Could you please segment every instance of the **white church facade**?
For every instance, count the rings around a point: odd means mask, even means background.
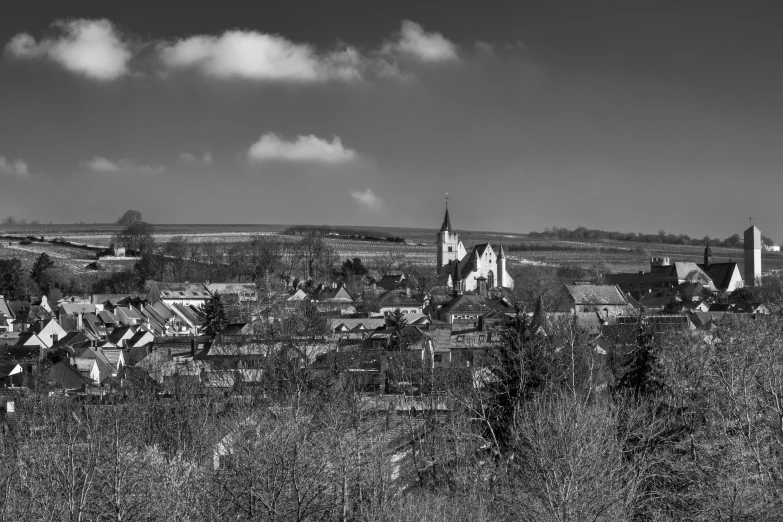
[[[448,286],[464,291],[483,293],[494,288],[501,288],[513,289],[515,283],[506,270],[506,256],[502,246],[497,254],[489,243],[476,245],[469,254],[457,235],[452,229],[449,213],[447,208],[442,226],[437,236],[437,265],[438,275],[448,277]]]

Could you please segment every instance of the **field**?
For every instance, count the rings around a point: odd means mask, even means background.
[[[703,262],[703,247],[604,240],[594,241],[561,240],[527,236],[523,234],[471,231],[458,231],[468,251],[477,243],[490,242],[496,250],[501,243],[505,246],[509,267],[524,265],[578,266],[586,268],[596,268],[604,273],[649,270],[650,257],[667,257],[674,261]],[[414,264],[435,264],[436,230],[432,229],[361,227],[382,234],[404,237],[407,243],[357,241],[337,238],[326,239],[337,251],[341,258],[359,257],[365,260],[392,255],[401,255]],[[155,225],[155,234],[157,242],[165,242],[174,236],[183,236],[192,242],[231,244],[245,242],[258,235],[277,236],[287,225],[165,225]],[[60,237],[70,241],[98,246],[109,246],[115,233],[120,229],[117,225],[51,225],[0,227],[0,235],[33,236],[51,239]],[[6,240],[0,243],[0,258],[19,257],[29,266],[39,253],[45,251],[60,264],[78,273],[87,271],[86,265],[95,260],[93,252],[64,245],[34,242],[28,246]],[[736,260],[743,270],[743,250],[713,247],[713,262]],[[783,254],[764,252],[762,258],[764,272],[783,269]],[[101,261],[108,270],[118,270],[133,265],[134,259]]]

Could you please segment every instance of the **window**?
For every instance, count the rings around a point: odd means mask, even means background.
[[[482,343],[483,342],[485,341],[485,336],[481,335],[479,336],[478,337],[478,342]]]
[[[438,363],[442,362],[442,355],[440,354],[435,354],[433,357],[434,362]]]
[[[382,348],[383,346],[383,341],[381,340],[373,340],[373,348]]]
[[[465,336],[463,335],[458,335],[457,338],[457,342],[461,343],[465,341]]]
[[[59,339],[59,335],[57,334],[52,334],[52,339],[53,343],[57,343]]]
[[[448,252],[452,252],[453,251],[452,248],[454,247],[449,246],[448,248]]]

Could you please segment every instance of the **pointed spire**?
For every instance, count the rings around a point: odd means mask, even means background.
[[[506,259],[506,256],[502,245],[501,243],[499,252],[497,256],[497,259]]]
[[[445,215],[443,223],[441,228],[441,232],[447,231],[451,234],[452,230],[449,213],[447,206],[445,213]]]

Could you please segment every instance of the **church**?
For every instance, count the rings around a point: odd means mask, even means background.
[[[477,292],[484,295],[490,289],[501,288],[513,289],[515,283],[506,270],[506,255],[501,246],[497,255],[490,244],[486,243],[475,245],[472,251],[468,254],[458,235],[452,229],[449,213],[447,206],[443,223],[437,237],[437,270],[439,276],[448,277],[448,286],[458,291]]]

